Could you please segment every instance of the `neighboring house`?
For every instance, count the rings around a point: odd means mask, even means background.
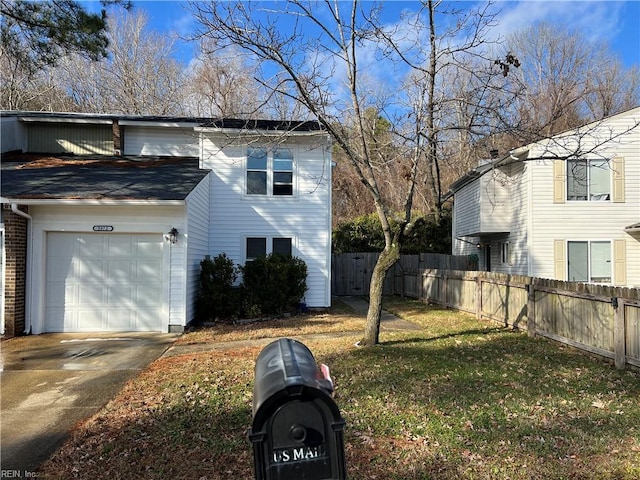
[[[504,157],[483,162],[452,185],[449,195],[453,197],[453,254],[478,254],[482,270],[562,280],[640,287],[640,107],[639,107],[551,138],[516,149]]]
[[[330,306],[331,190],[331,143],[317,122],[250,121],[31,112],[1,112],[2,162],[0,200],[3,208],[0,235],[3,298],[2,330],[7,337],[24,333],[92,331],[181,331],[194,318],[200,263],[207,255],[215,256],[223,252],[238,264],[262,254],[273,252],[289,253],[305,261],[308,268],[306,304],[311,307]]]

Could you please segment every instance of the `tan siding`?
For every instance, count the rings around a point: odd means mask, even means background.
[[[34,124],[28,126],[28,151],[40,153],[71,153],[81,155],[113,155],[114,150],[111,125],[93,125],[63,124]]]
[[[566,252],[566,244],[564,240],[554,240],[554,270],[555,278],[561,280],[565,280],[566,278],[567,265]]]

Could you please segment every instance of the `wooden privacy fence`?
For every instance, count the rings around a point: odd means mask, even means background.
[[[340,296],[349,295],[368,295],[370,282],[373,270],[380,253],[373,253],[348,253],[332,255],[332,294]],[[462,270],[473,270],[477,268],[477,263],[473,262],[466,256],[456,256],[441,254],[424,253],[417,255],[402,255],[400,259],[388,274],[385,282],[384,289],[384,294],[393,294],[395,278],[403,278],[409,272],[414,273],[420,270],[427,269]]]
[[[479,318],[486,318],[519,328],[526,328],[531,336],[540,335],[614,360],[616,368],[624,368],[625,364],[640,366],[640,289],[634,289],[575,283],[495,273],[425,269],[406,273],[400,279],[397,274],[393,280],[393,294],[399,294],[448,307],[473,313]]]

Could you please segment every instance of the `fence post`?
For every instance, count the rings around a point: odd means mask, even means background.
[[[476,311],[476,315],[477,319],[481,319],[482,315],[482,282],[480,273],[478,272],[476,275],[476,290],[475,295]]]
[[[443,274],[443,280],[442,291],[444,307],[449,309],[448,296],[448,270],[445,270]]]
[[[625,369],[626,355],[625,326],[625,309],[624,300],[617,297],[612,297],[611,302],[614,309],[614,364],[617,369]]]
[[[535,291],[534,282],[532,282],[527,284],[527,327],[529,337],[536,337],[536,328],[535,305]]]

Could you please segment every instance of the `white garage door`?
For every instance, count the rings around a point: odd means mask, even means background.
[[[48,233],[47,238],[47,252],[45,306],[45,332],[110,331],[163,331],[162,300],[162,235],[151,235],[64,233]]]

